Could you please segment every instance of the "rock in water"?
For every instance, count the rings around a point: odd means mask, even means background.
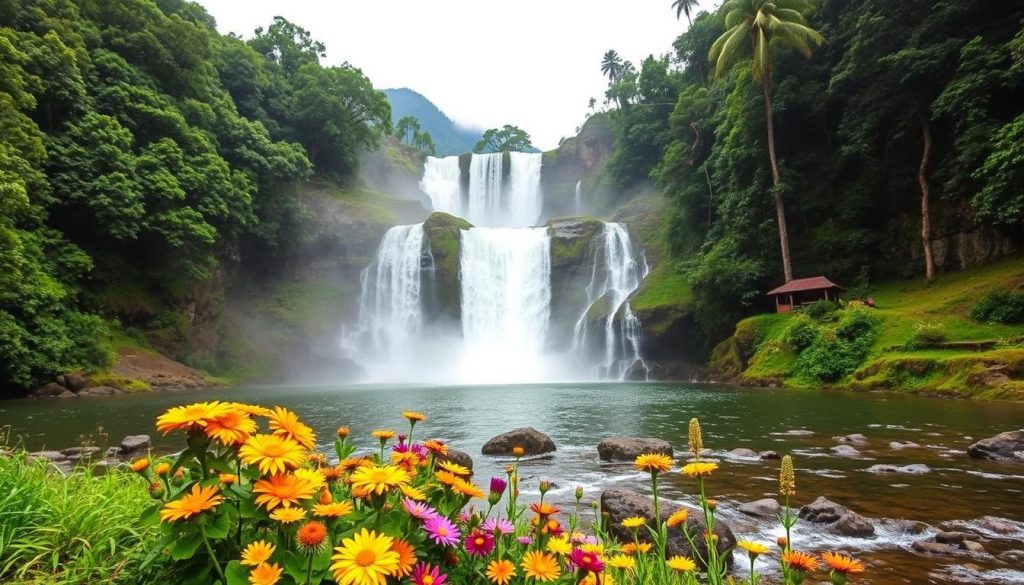
[[[150,449],[151,445],[151,439],[149,435],[143,435],[133,435],[124,437],[120,444],[120,455],[132,455]]]
[[[967,450],[968,455],[974,458],[985,459],[1019,460],[1024,461],[1024,429],[1020,430],[1010,431],[977,442],[969,446]]]
[[[761,517],[776,517],[781,513],[782,509],[781,505],[774,499],[766,498],[759,500],[743,504],[738,507],[739,512],[749,515]]]
[[[630,490],[618,489],[610,489],[601,493],[601,511],[608,514],[608,533],[623,543],[632,541],[631,531],[621,526],[621,521],[625,518],[633,516],[641,516],[650,520],[654,515],[652,498]],[[692,558],[699,563],[701,558],[706,558],[707,549],[706,544],[700,536],[695,537],[697,551],[695,555],[683,532],[677,528],[669,530],[669,537],[665,553],[670,556],[681,555]],[[716,520],[714,530],[717,537],[717,548],[720,554],[728,554],[728,564],[732,562],[731,549],[735,547],[736,539],[730,527],[720,520]],[[686,523],[687,529],[691,535],[702,535],[706,530],[701,510],[689,508],[690,513]],[[660,513],[663,521],[681,507],[665,506]]]
[[[601,440],[597,447],[601,461],[627,461],[632,462],[637,456],[647,453],[665,454],[671,458],[674,454],[672,445],[667,441],[655,438],[619,437],[611,437]]]
[[[860,537],[870,536],[874,535],[874,528],[867,519],[841,505],[819,496],[815,501],[802,507],[799,512],[799,518],[815,523],[824,524],[830,524],[834,530],[841,534]]]
[[[467,453],[457,450],[449,448],[447,456],[441,459],[449,461],[467,468],[472,472],[474,464],[472,457]]]
[[[550,437],[543,433],[530,427],[525,427],[512,430],[494,437],[486,442],[481,450],[484,455],[498,455],[511,456],[514,447],[523,447],[525,456],[539,455],[556,451],[556,447]]]
[[[860,451],[849,445],[844,444],[832,447],[829,449],[837,456],[847,458],[859,458],[861,455]]]
[[[875,532],[873,525],[868,520],[856,513],[851,511],[843,515],[833,524],[833,528],[839,533],[847,536],[858,537],[864,537],[873,536]]]

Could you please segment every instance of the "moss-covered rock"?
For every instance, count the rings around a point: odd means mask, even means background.
[[[551,306],[551,317],[549,323],[549,337],[553,344],[563,344],[571,339],[576,322],[579,318],[582,310],[587,304],[586,289],[591,279],[594,256],[595,239],[603,233],[604,223],[594,218],[574,218],[553,219],[546,224],[550,238],[551,280],[552,293]]]
[[[433,212],[424,223],[425,245],[431,258],[431,268],[424,272],[422,284],[425,314],[428,320],[428,324],[450,326],[456,328],[461,325],[461,289],[460,278],[461,232],[469,229],[473,226],[464,219],[442,212]]]

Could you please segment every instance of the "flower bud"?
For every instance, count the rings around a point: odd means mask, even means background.
[[[519,458],[523,457],[525,455],[525,451],[523,447],[521,446],[514,446],[512,450],[512,453],[514,457]]]
[[[344,439],[350,435],[350,428],[346,426],[342,426],[337,429],[336,433],[339,438]]]
[[[546,494],[550,489],[551,486],[549,481],[545,480],[541,480],[539,483],[539,490],[542,495]]]
[[[795,472],[792,459],[789,455],[785,455],[782,459],[780,471],[779,488],[780,495],[787,496],[791,496],[796,494]]]
[[[576,486],[575,493],[575,499],[578,501],[582,499],[584,495],[584,491],[582,486]]]
[[[507,483],[504,479],[497,477],[492,477],[490,481],[490,490],[491,494],[497,494],[498,500],[503,495],[505,490],[507,487]]]
[[[785,536],[781,536],[777,538],[776,542],[780,549],[786,549],[788,545],[788,541],[786,537]]]
[[[148,491],[150,496],[154,499],[158,500],[163,498],[164,492],[164,486],[159,482],[152,482],[148,487]]]
[[[703,444],[701,428],[697,418],[692,418],[689,423],[688,432],[688,438],[690,451],[694,453],[694,457],[698,459],[700,458],[700,454],[703,449]]]

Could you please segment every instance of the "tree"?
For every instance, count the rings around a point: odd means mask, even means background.
[[[486,153],[516,151],[525,151],[532,148],[530,135],[518,127],[510,125],[505,125],[500,129],[490,129],[486,131],[480,141],[474,146],[474,153]]]
[[[424,131],[414,133],[412,145],[419,150],[431,156],[436,155],[436,147],[432,138],[429,132]]]
[[[265,57],[277,63],[288,77],[298,73],[302,66],[310,63],[319,64],[319,60],[326,57],[326,47],[322,42],[313,40],[308,31],[282,17],[274,17],[274,22],[265,31],[262,27],[255,30],[255,36],[249,42],[250,46]]]
[[[677,16],[677,20],[680,16],[685,14],[689,24],[692,26],[691,13],[698,5],[698,0],[674,0],[672,7],[676,8]]]
[[[601,69],[602,73],[609,77],[610,84],[619,79],[622,69],[622,61],[618,54],[615,50],[610,50],[605,53],[602,60]]]
[[[394,134],[399,140],[404,142],[409,145],[413,144],[415,136],[421,129],[421,125],[417,118],[410,116],[405,116],[398,121],[396,125]]]
[[[739,60],[748,38],[752,54],[753,78],[761,81],[763,94],[768,141],[769,159],[772,173],[777,220],[785,281],[793,280],[793,272],[782,191],[776,154],[772,99],[772,49],[795,49],[806,57],[810,55],[812,45],[819,45],[825,41],[822,35],[807,25],[805,15],[813,8],[808,0],[727,0],[720,9],[720,13],[724,18],[727,29],[712,45],[709,58],[715,65],[715,75],[720,78],[726,70]]]

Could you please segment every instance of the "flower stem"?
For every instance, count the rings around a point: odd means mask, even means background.
[[[311,581],[312,574],[312,570],[314,555],[310,554],[308,559],[307,568],[307,572],[305,584],[310,585]]]
[[[200,533],[207,552],[222,583],[227,584],[227,581],[219,563],[206,535],[204,524],[199,524]]]

